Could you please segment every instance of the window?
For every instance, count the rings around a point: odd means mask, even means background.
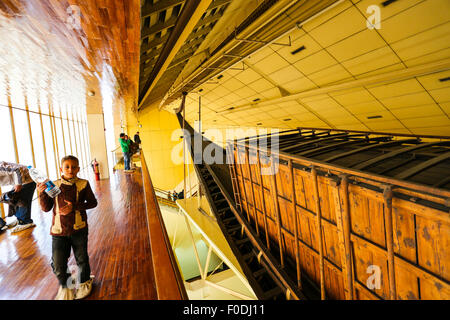
[[[8,162],[16,162],[15,156],[14,145],[11,126],[10,112],[10,108],[0,105],[0,135],[2,138],[2,142],[0,150],[0,160]],[[0,93],[1,96],[1,90]]]
[[[54,118],[53,120],[55,125],[55,129],[56,135],[55,139],[58,146],[57,150],[58,152],[58,159],[60,159],[66,155],[66,150],[65,143],[63,135],[63,132],[61,120],[60,118]]]
[[[59,169],[57,169],[57,165],[58,161],[55,157],[55,152],[53,142],[51,125],[50,121],[50,117],[46,115],[42,115],[42,119],[44,132],[44,137],[46,149],[46,154],[48,166],[49,174],[49,178],[52,180],[57,180],[58,176]],[[60,147],[63,148],[62,144]]]
[[[33,166],[33,158],[31,146],[27,113],[25,110],[13,109],[13,117],[15,128],[16,137],[18,153],[19,157],[19,163],[28,166],[30,165]]]
[[[64,136],[66,155],[70,155],[73,154],[73,151],[71,143],[69,130],[68,121],[67,119],[63,119],[62,121],[62,125]]]
[[[75,157],[79,158],[79,146],[77,146],[76,141],[75,135],[74,124],[73,120],[68,120],[68,127],[70,134],[70,138],[72,149],[72,155],[77,156]]]
[[[30,111],[30,122],[33,141],[33,145],[36,165],[36,167],[43,172],[46,172],[45,158],[46,156],[44,149],[43,136],[42,138],[41,122],[39,114],[34,113]]]

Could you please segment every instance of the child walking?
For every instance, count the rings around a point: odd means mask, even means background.
[[[39,193],[39,202],[41,209],[45,212],[49,212],[53,207],[53,216],[50,234],[52,235],[52,261],[51,265],[60,285],[59,290],[55,298],[57,300],[66,300],[81,299],[89,295],[92,289],[92,280],[90,274],[90,268],[87,248],[88,236],[88,230],[86,210],[93,208],[97,206],[97,201],[87,180],[78,178],[77,175],[80,169],[78,159],[73,156],[67,156],[61,159],[61,179],[54,182],[60,188],[61,192],[56,198],[49,197],[45,192],[46,184],[40,183],[36,186]],[[72,248],[78,268],[79,284],[74,292],[71,288],[71,275],[68,271],[68,260],[70,255]]]

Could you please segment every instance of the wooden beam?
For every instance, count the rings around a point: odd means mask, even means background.
[[[158,13],[162,11],[167,10],[185,2],[185,0],[167,0],[163,1],[159,1],[155,3],[146,5],[143,6],[141,10],[141,18],[145,18],[153,14]]]
[[[289,152],[290,150],[294,150],[294,152],[296,148],[300,148],[311,145],[312,144],[322,142],[333,140],[337,138],[350,137],[347,133],[340,133],[338,134],[333,134],[328,136],[324,138],[314,139],[312,139],[309,141],[291,145],[285,148],[281,148],[280,150],[284,152]],[[360,136],[362,135],[357,135]]]
[[[352,166],[353,169],[359,170],[363,170],[372,165],[377,163],[394,157],[405,153],[428,147],[435,146],[448,146],[450,145],[450,141],[441,141],[439,142],[435,142],[425,143],[400,149],[401,150],[395,150],[374,158],[372,158],[356,165]]]
[[[396,179],[406,179],[424,170],[437,164],[450,158],[450,152],[447,152],[443,154],[433,158],[407,170],[395,176]]]
[[[343,153],[338,154],[325,159],[322,161],[329,162],[345,157],[368,150],[376,148],[389,147],[406,143],[420,142],[419,141],[418,139],[402,139],[404,140],[399,140],[382,143],[378,143],[367,146],[362,147],[355,150],[350,151]]]
[[[377,138],[365,139],[358,139],[335,143],[334,144],[321,147],[314,148],[313,150],[309,150],[298,153],[294,153],[301,156],[305,156],[312,157],[313,155],[316,156],[320,154],[340,149],[341,147],[346,146],[364,143],[368,143],[370,141],[384,141],[389,138],[387,137],[375,137]]]
[[[152,26],[143,28],[141,35],[141,39],[143,39],[150,36],[151,35],[159,32],[169,28],[173,26],[177,23],[177,17],[170,17],[170,18],[163,22],[159,22]]]

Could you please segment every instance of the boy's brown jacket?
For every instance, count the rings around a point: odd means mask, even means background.
[[[55,198],[51,198],[43,191],[39,196],[39,201],[41,209],[45,212],[50,211],[53,207],[53,216],[50,234],[56,236],[69,236],[78,231],[87,228],[87,219],[86,210],[97,206],[97,201],[87,180],[76,178],[68,180],[63,178],[54,182],[61,190],[61,193]],[[68,204],[64,200],[71,202],[73,205],[73,211],[65,215],[60,215],[60,208]]]

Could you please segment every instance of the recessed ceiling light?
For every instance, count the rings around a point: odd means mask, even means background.
[[[380,115],[376,115],[374,116],[368,116],[367,119],[373,119],[382,118],[382,116]]]
[[[199,89],[199,92],[202,92],[203,90],[204,89]]]
[[[257,98],[252,101],[254,102],[260,101],[260,98]]]
[[[283,121],[290,121],[292,119],[290,118],[286,118],[288,119],[284,119]]]
[[[293,55],[298,53],[299,52],[304,50],[305,49],[306,49],[304,45],[291,52],[292,55],[293,53]]]
[[[392,3],[398,1],[396,0],[389,0],[382,2],[382,5],[385,7],[391,4]]]
[[[255,125],[262,125],[262,123],[258,123]]]
[[[223,75],[220,75],[216,78],[219,79],[223,78]]]
[[[441,82],[449,81],[450,79],[450,77],[445,77],[447,78],[442,78],[438,80]]]

